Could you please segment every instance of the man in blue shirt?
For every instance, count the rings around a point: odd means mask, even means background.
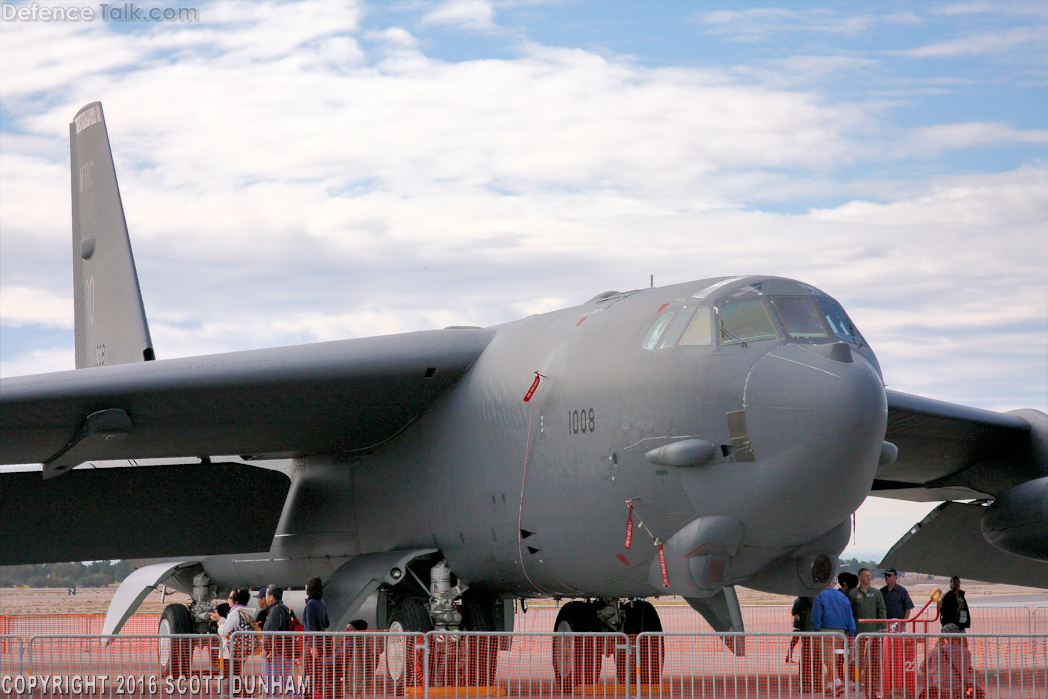
[[[884,599],[886,610],[886,618],[891,619],[907,619],[914,605],[906,588],[897,584],[898,574],[896,568],[890,568],[885,571],[885,580],[887,584],[880,590]],[[901,623],[888,626],[888,631],[896,631],[900,630]]]
[[[821,631],[846,633],[851,638],[855,633],[855,624],[850,601],[844,592],[834,588],[826,588],[814,599],[811,615],[813,629],[817,632]],[[823,662],[830,677],[826,688],[829,693],[843,693],[846,676],[842,661],[840,670],[841,677],[836,677],[838,670],[837,656],[842,660],[846,641],[843,636],[836,633],[823,641]]]

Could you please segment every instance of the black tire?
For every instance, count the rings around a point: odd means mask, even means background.
[[[189,676],[192,663],[193,644],[191,639],[185,638],[160,638],[158,645],[158,651],[161,676],[184,677]],[[162,614],[158,629],[158,635],[165,636],[187,634],[191,634],[195,632],[193,620],[189,610],[184,604],[167,604]]]
[[[424,605],[416,599],[409,598],[401,601],[394,606],[389,616],[389,629],[391,633],[386,639],[384,650],[387,676],[390,687],[396,695],[401,695],[407,686],[416,683],[420,684],[423,677],[423,650],[415,648],[418,642],[417,636],[400,639],[393,635],[398,632],[406,634],[423,634],[434,629],[432,621]]]
[[[486,687],[493,686],[496,680],[498,659],[499,636],[464,636],[463,639],[467,643],[466,652],[468,665],[466,677],[467,685]],[[493,600],[476,597],[466,594],[461,601],[462,625],[464,630],[474,632],[497,632],[492,615]]]
[[[581,639],[554,635],[553,644],[553,668],[555,681],[564,693],[571,694],[577,686],[594,684],[600,669],[603,655],[603,644],[599,644],[595,636]],[[558,633],[594,633],[600,631],[595,605],[573,600],[562,607],[556,619],[554,631]]]
[[[639,657],[632,659],[636,675],[629,679],[642,685],[658,684],[661,680],[661,675],[665,652],[664,640],[660,637],[642,639],[639,649]],[[623,631],[629,638],[631,647],[637,648],[637,635],[646,632],[659,632],[663,630],[657,611],[650,603],[641,600],[629,603],[624,607],[625,617]],[[616,650],[615,657],[617,682],[624,685],[627,681],[626,664],[626,651]]]

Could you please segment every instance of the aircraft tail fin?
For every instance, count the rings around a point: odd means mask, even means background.
[[[154,354],[120,196],[110,145],[100,102],[94,102],[80,109],[70,126],[73,266],[74,272],[74,316],[76,351],[76,368],[81,368],[153,360]]]

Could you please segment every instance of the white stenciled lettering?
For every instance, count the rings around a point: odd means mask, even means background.
[[[101,109],[97,104],[75,117],[75,129],[77,135],[88,127],[102,121]]]
[[[92,186],[92,179],[93,161],[89,161],[79,167],[79,192],[83,192]]]
[[[87,317],[87,322],[88,326],[93,325],[95,306],[95,280],[92,274],[85,282],[85,309]]]

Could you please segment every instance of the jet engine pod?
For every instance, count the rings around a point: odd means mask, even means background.
[[[668,587],[663,583],[662,569],[658,555],[652,561],[649,569],[648,584],[664,593],[692,598],[712,596],[729,582],[731,561],[742,541],[744,531],[743,524],[736,519],[724,516],[715,515],[695,519],[672,536],[664,545]]]
[[[1048,476],[1023,483],[1005,492],[988,507],[982,517],[981,528],[985,540],[995,547],[1009,553],[1041,560],[1048,560]]]
[[[850,521],[846,520],[821,536],[794,550],[788,555],[774,561],[745,583],[747,587],[773,593],[794,596],[812,596],[832,584],[835,578],[839,561],[839,552],[844,550],[850,537]]]

